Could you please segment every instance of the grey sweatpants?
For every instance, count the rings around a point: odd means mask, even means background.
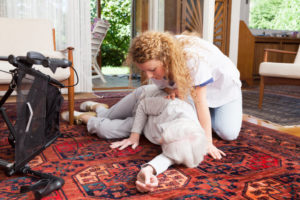
[[[96,110],[97,114],[97,117],[93,117],[88,120],[87,126],[88,132],[92,133],[96,133],[100,138],[113,139],[128,137],[130,135],[134,119],[133,115],[141,95],[143,93],[144,87],[148,87],[148,85],[142,86],[136,89],[132,92],[123,98],[117,103],[108,109],[104,108],[100,108]]]

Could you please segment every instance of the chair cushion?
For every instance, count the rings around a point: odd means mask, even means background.
[[[300,44],[298,50],[294,63],[299,64],[300,64]]]
[[[11,55],[18,56],[25,56],[28,51],[35,51],[39,52],[48,57],[57,58],[66,58],[64,54],[58,51],[54,51],[53,34],[52,30],[53,28],[52,24],[49,20],[39,19],[20,19],[4,18],[0,18],[0,25],[1,29],[0,34],[0,56],[7,56]],[[42,72],[60,81],[65,80],[70,76],[70,71],[67,67],[66,69],[59,68],[54,75],[49,69],[39,66],[33,66]],[[0,84],[5,84],[10,83],[11,79],[11,75],[0,71]],[[0,61],[0,70],[7,71],[15,68],[11,65],[8,62]]]
[[[300,79],[300,62],[299,64],[289,63],[280,63],[266,62],[262,62],[260,65],[259,70],[259,74],[265,76],[276,77],[289,78]]]
[[[0,34],[0,55],[16,54],[17,55],[25,55],[29,51],[54,51],[53,36],[53,31],[52,33],[53,26],[49,20],[31,19],[20,19],[4,18],[0,18],[0,25],[1,29]]]

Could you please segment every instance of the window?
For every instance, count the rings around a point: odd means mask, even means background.
[[[250,0],[249,26],[250,28],[255,29],[268,29],[277,30],[296,31],[300,31],[300,0]]]

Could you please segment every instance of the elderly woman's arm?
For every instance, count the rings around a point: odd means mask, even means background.
[[[131,145],[134,150],[139,144],[139,139],[147,121],[148,115],[153,115],[155,116],[160,114],[161,112],[167,105],[170,100],[168,100],[162,97],[147,97],[140,101],[140,102],[137,108],[135,117],[132,129],[131,130],[131,134],[129,138],[124,139],[121,141],[113,142],[110,147],[113,148],[118,148],[121,150]]]
[[[147,118],[149,115],[154,116],[156,116],[160,114],[165,108],[169,102],[170,101],[162,97],[147,97],[142,100],[141,101],[137,108],[135,118],[131,132],[141,132],[146,124]]]
[[[143,192],[147,192],[155,190],[157,187],[159,182],[157,176],[167,170],[170,166],[174,164],[174,161],[171,159],[162,154],[160,154],[154,158],[149,162],[145,164],[142,166],[140,171],[137,176],[136,186],[138,191]]]

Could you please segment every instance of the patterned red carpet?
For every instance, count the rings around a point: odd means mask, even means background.
[[[66,199],[70,200],[83,199],[208,199],[212,200],[222,199],[235,200],[246,199],[300,199],[300,138],[283,134],[279,132],[244,122],[239,138],[235,141],[227,142],[214,138],[216,146],[226,152],[227,156],[220,160],[214,160],[207,156],[205,160],[197,168],[189,169],[182,166],[175,166],[159,176],[160,185],[156,191],[146,194],[139,193],[135,188],[135,179],[140,166],[161,152],[160,147],[151,144],[143,138],[140,146],[136,151],[129,148],[122,151],[109,149],[110,140],[99,140],[96,136],[88,134],[84,126],[70,126],[64,122],[60,124],[63,137],[59,138],[49,147],[29,163],[33,169],[49,173],[63,178],[66,182],[62,189],[43,199]],[[32,183],[31,178],[15,175],[8,178],[1,169],[0,174],[0,200],[9,199],[33,199],[32,193],[19,194],[20,186]],[[7,138],[8,131],[0,118],[0,158],[7,160],[14,160],[14,151],[8,143]],[[13,103],[7,106],[11,119],[15,119]],[[115,103],[118,99],[114,98],[97,99],[101,102]],[[80,101],[77,101],[76,108]]]

